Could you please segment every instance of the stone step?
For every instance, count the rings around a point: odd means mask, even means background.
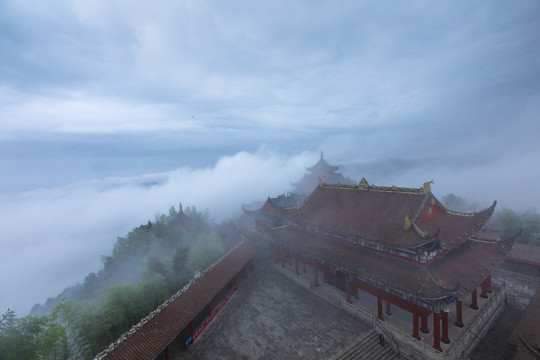
[[[393,350],[387,342],[384,346],[380,345],[378,332],[377,334],[374,330],[371,330],[357,343],[352,346],[336,357],[339,360],[353,360],[357,359],[372,360],[390,360],[396,358],[397,354]]]
[[[335,358],[337,359],[344,360],[353,358],[355,352],[359,349],[361,349],[369,344],[372,340],[373,334],[377,334],[374,330],[370,330],[370,331],[364,334],[363,335],[362,339],[344,351],[339,355]]]

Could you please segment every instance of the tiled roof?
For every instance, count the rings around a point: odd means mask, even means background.
[[[430,301],[448,296],[448,292],[441,288],[423,265],[402,259],[343,241],[335,240],[319,234],[306,232],[292,225],[271,229],[268,233],[272,238],[299,253],[314,258],[323,263],[340,268],[355,275],[360,278],[374,283],[380,287],[387,287],[399,293]]]
[[[300,208],[280,209],[281,215],[293,223],[310,226],[347,237],[360,238],[367,242],[397,249],[408,249],[423,245],[440,230],[438,237],[443,248],[448,249],[454,248],[479,231],[492,214],[494,206],[475,214],[462,214],[448,211],[441,206],[431,193],[426,193],[421,189],[411,189],[392,187],[381,187],[369,186],[367,190],[363,190],[358,186],[329,185],[325,184],[317,188]],[[406,216],[414,225],[407,231],[404,226]]]
[[[519,261],[520,260],[528,263],[540,265],[540,246],[524,244],[522,243],[515,243],[508,257]]]
[[[456,288],[457,295],[462,298],[469,294],[474,288],[478,287],[487,276],[498,266],[502,263],[511,246],[505,243],[491,243],[467,240],[460,246],[439,256],[426,265],[432,275],[440,284],[446,288]]]
[[[412,297],[429,303],[456,294],[463,298],[479,285],[504,259],[505,254],[509,251],[510,245],[501,243],[489,243],[467,240],[462,246],[434,259],[428,263],[417,263],[400,257],[385,253],[320,234],[306,231],[293,225],[288,225],[267,230],[270,237],[301,254],[314,258],[318,261],[351,273],[364,280],[403,295]]]
[[[512,335],[512,342],[523,345],[523,348],[520,355],[515,357],[515,359],[531,359],[538,358],[527,346],[523,341],[524,340],[528,345],[534,348],[538,352],[540,352],[540,289],[537,289],[530,301],[523,314]],[[523,339],[518,338],[520,333]]]
[[[249,240],[244,239],[210,267],[198,281],[190,283],[129,331],[107,349],[98,355],[95,359],[118,360],[144,360],[153,359],[159,355],[165,348],[217,294],[242,268],[252,257],[255,251],[253,246]]]
[[[496,202],[493,205],[477,213],[461,213],[444,210],[441,214],[426,221],[417,221],[418,226],[429,234],[432,234],[439,230],[439,239],[442,247],[446,249],[451,249],[457,247],[470,237],[481,238],[488,241],[480,232],[482,228],[491,216],[494,210]],[[427,213],[430,208],[434,209],[440,206],[438,202],[430,199],[424,206],[420,213],[421,214]]]

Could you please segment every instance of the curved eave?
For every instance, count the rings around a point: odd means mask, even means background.
[[[493,213],[497,204],[497,203],[496,199],[492,204],[492,205],[477,212],[469,213],[453,211],[451,210],[445,209],[445,212],[454,215],[459,216],[472,217],[477,216],[481,216],[485,215],[489,213],[490,217]]]
[[[332,267],[344,272],[349,273],[364,281],[391,292],[409,300],[426,304],[433,304],[454,295],[451,291],[440,286],[428,273],[425,265],[412,262],[396,256],[390,256],[376,251],[335,240],[321,234],[307,233],[290,225],[286,225],[278,228],[268,229],[267,236],[282,246],[289,248],[298,253],[311,258],[318,262]]]
[[[465,297],[477,287],[490,275],[493,270],[501,264],[509,253],[515,239],[514,236],[513,240],[509,240],[505,242],[485,242],[475,241],[468,239],[457,248],[447,251],[426,265],[429,271],[445,288],[457,288],[456,294],[461,298]]]

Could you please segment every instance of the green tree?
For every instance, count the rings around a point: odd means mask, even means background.
[[[19,359],[38,360],[65,360],[70,356],[69,352],[65,328],[57,321],[56,313],[53,312],[50,316],[28,316],[21,318],[16,318],[14,312],[9,309],[2,317],[0,324],[0,359],[5,360]]]
[[[448,204],[449,209],[454,211],[463,212],[471,212],[476,209],[478,209],[478,203],[468,201],[463,198],[456,195],[452,193],[449,193],[441,198],[441,203],[444,205]]]
[[[218,235],[214,232],[210,232],[199,235],[190,252],[190,255],[188,261],[188,266],[192,273],[195,269],[204,270],[222,255],[225,251],[222,243]]]
[[[523,230],[518,239],[519,242],[535,245],[540,245],[540,216],[535,209],[528,209],[520,213],[508,208],[504,208],[495,215],[495,225],[499,227],[503,234],[503,236],[512,236],[518,233],[521,229]]]
[[[139,283],[138,288],[139,293],[138,296],[140,310],[139,314],[139,318],[141,318],[155,309],[169,297],[168,286],[164,277],[160,274],[154,274],[154,275],[147,277]]]

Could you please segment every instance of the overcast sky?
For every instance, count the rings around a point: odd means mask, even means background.
[[[346,175],[383,185],[418,186],[434,178],[433,190],[439,197],[451,191],[488,207],[495,198],[504,206],[521,207],[540,206],[540,191],[537,182],[540,171],[540,3],[536,1],[346,1],[118,1],[0,1],[0,226],[4,231],[0,241],[6,261],[0,263],[0,313],[9,306],[21,313],[99,268],[99,254],[108,254],[116,237],[179,202],[208,210],[220,220],[250,196],[262,199],[290,189],[290,182],[297,180],[323,149],[328,160],[341,166]],[[21,283],[39,284],[31,294],[16,285]],[[151,188],[139,186],[149,178],[158,183]]]

